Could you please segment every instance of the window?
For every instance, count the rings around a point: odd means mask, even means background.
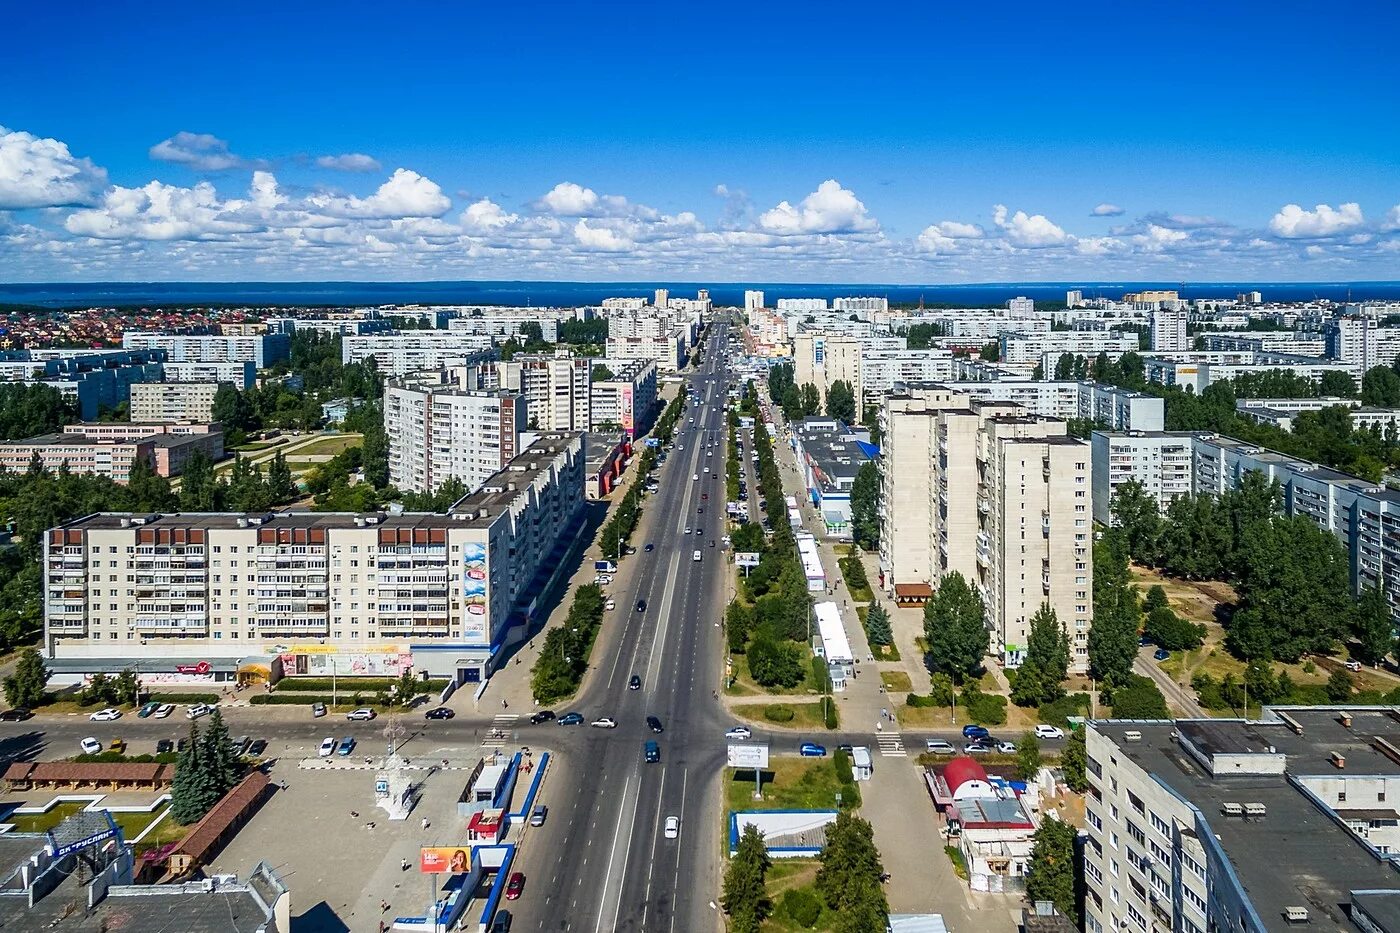
[[[1171,839],[1171,830],[1169,825],[1154,812],[1150,812],[1149,816],[1154,830],[1166,839]]]

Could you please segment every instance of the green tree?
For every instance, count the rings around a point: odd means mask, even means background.
[[[817,386],[811,383],[805,383],[800,387],[801,397],[802,416],[807,417],[819,415],[821,411],[821,394]]]
[[[1204,626],[1199,626],[1180,617],[1168,607],[1160,605],[1148,614],[1142,633],[1154,643],[1170,651],[1195,649],[1202,644],[1205,632]]]
[[[1034,731],[1027,731],[1022,736],[1017,745],[1015,767],[1017,776],[1024,781],[1033,780],[1039,772],[1041,765],[1041,751],[1039,741]]]
[[[1075,375],[1075,358],[1073,354],[1069,353],[1062,353],[1058,359],[1056,364],[1054,376],[1055,380],[1060,381],[1067,381],[1073,379]]]
[[[924,608],[924,633],[928,649],[927,662],[934,673],[946,673],[959,683],[979,671],[989,646],[989,638],[982,599],[968,584],[963,576],[956,571],[943,576],[938,590]]]
[[[758,933],[770,909],[766,886],[766,875],[771,863],[762,835],[752,823],[746,823],[739,839],[735,854],[731,859],[725,873],[721,903],[730,920],[730,929],[736,933]]]
[[[746,659],[752,678],[761,686],[795,687],[805,679],[806,671],[802,661],[802,654],[795,644],[777,639],[766,626],[760,624],[747,648]]]
[[[1400,377],[1391,367],[1382,365],[1371,368],[1362,377],[1361,401],[1364,405],[1388,408],[1400,407]]]
[[[411,667],[404,667],[395,686],[395,697],[399,705],[408,706],[418,694],[422,692],[420,688],[421,682],[414,674]]]
[[[835,380],[827,391],[827,415],[848,424],[855,423],[857,407],[852,384],[845,380]]]
[[[1077,793],[1085,793],[1089,786],[1087,776],[1087,754],[1083,727],[1070,730],[1064,747],[1062,751],[1060,764],[1067,786]]]
[[[853,539],[858,546],[867,551],[873,551],[878,547],[881,531],[880,510],[881,480],[879,468],[873,460],[862,464],[853,480],[850,495]]]
[[[1140,719],[1149,720],[1169,718],[1169,712],[1163,694],[1149,678],[1134,674],[1129,677],[1128,683],[1113,688],[1109,697],[1114,717],[1120,719]]]
[[[1060,819],[1044,818],[1032,838],[1033,844],[1026,882],[1026,899],[1031,902],[1046,901],[1052,902],[1058,911],[1073,922],[1077,922],[1075,879],[1074,830]]]
[[[992,341],[983,345],[979,351],[979,358],[984,361],[991,362],[997,362],[1000,358],[1000,347],[998,341]]]
[[[198,822],[219,798],[207,765],[204,760],[205,742],[196,722],[191,722],[188,743],[177,759],[175,775],[171,786],[171,817],[182,826]]]
[[[1109,505],[1115,523],[1122,529],[1128,551],[1132,558],[1148,565],[1155,565],[1158,556],[1159,538],[1162,532],[1162,523],[1155,498],[1147,494],[1143,486],[1137,480],[1130,480],[1117,487]]]
[[[218,495],[219,486],[215,479],[213,465],[206,453],[201,450],[196,450],[187,458],[181,477],[181,488],[179,494],[179,506],[182,511],[198,512],[219,511],[221,506]]]
[[[17,663],[14,673],[3,680],[3,687],[7,703],[12,707],[36,708],[43,702],[46,685],[51,674],[39,649],[31,647],[23,651]]]
[[[291,470],[282,451],[278,449],[269,465],[266,481],[269,495],[274,503],[285,503],[297,497],[298,490]]]
[[[594,363],[591,369],[591,381],[596,382],[608,381],[614,378],[614,373],[608,366],[603,363]]]
[[[1155,584],[1149,588],[1142,601],[1142,612],[1150,614],[1156,609],[1169,606],[1168,598],[1164,589],[1160,584]]]
[[[139,677],[133,669],[127,668],[119,672],[113,680],[113,693],[116,703],[134,705],[139,701],[140,685]]]
[[[1394,625],[1389,605],[1385,595],[1385,582],[1382,576],[1375,584],[1364,587],[1356,609],[1353,633],[1356,643],[1355,656],[1366,664],[1379,664],[1395,646]]]
[[[1062,683],[1068,673],[1070,652],[1068,636],[1048,601],[1042,604],[1030,621],[1026,656],[1019,668],[1012,694],[1013,701],[1022,706],[1037,706],[1055,701],[1065,694]]]
[[[208,786],[212,795],[206,811],[237,783],[239,766],[230,743],[229,731],[217,706],[211,715],[207,726],[202,737],[202,747],[199,753],[200,763],[208,778]]]
[[[1323,372],[1317,389],[1318,395],[1324,397],[1331,397],[1354,398],[1356,394],[1356,388],[1353,378],[1347,373],[1335,371]]]
[[[865,626],[869,642],[873,645],[886,646],[893,644],[893,637],[890,617],[888,612],[881,603],[875,602],[869,606],[866,617]]]
[[[1326,684],[1326,692],[1328,699],[1334,703],[1346,702],[1351,696],[1354,686],[1353,679],[1349,672],[1342,668],[1338,668],[1331,673]]]
[[[815,882],[815,889],[830,909],[838,912],[859,910],[863,913],[868,909],[871,898],[867,885],[873,881],[877,891],[883,868],[878,850],[874,844],[872,827],[869,822],[845,810],[840,810],[834,823],[828,824],[825,843],[818,857],[821,864]],[[879,906],[888,912],[881,890]],[[881,929],[883,924],[867,929]]]

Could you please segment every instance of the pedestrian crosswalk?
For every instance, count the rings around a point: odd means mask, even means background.
[[[881,755],[887,757],[908,757],[900,733],[884,732],[876,733],[876,742]]]
[[[485,738],[481,743],[482,747],[496,749],[504,747],[512,735],[519,714],[503,714],[495,715]]]

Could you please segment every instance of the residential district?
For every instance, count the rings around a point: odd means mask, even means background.
[[[587,307],[174,308],[12,312],[0,356],[0,634],[6,707],[0,714],[0,927],[16,929],[297,933],[476,930],[853,931],[1400,930],[1400,678],[1395,649],[1400,584],[1400,305],[1272,301],[1261,291],[1186,301],[1173,291],[1067,291],[1063,301],[971,308],[896,307],[882,297],[788,298],[748,292],[741,308],[660,290]]]

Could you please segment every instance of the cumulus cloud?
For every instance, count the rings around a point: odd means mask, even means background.
[[[1091,216],[1108,217],[1120,216],[1124,213],[1124,209],[1116,204],[1105,202],[1099,204],[1092,209]]]
[[[39,138],[28,133],[0,126],[0,210],[88,205],[95,203],[100,192],[107,184],[106,172],[87,159],[74,157],[64,143],[51,138]]]
[[[610,228],[606,227],[591,226],[586,218],[579,220],[573,228],[574,236],[578,243],[585,248],[611,252],[627,250],[633,245],[632,240]]]
[[[322,155],[315,160],[315,164],[320,168],[344,172],[367,173],[379,172],[382,168],[380,162],[371,156],[360,153],[349,153],[338,155]]]
[[[977,240],[984,236],[984,229],[978,225],[951,221],[943,221],[926,227],[916,239],[915,245],[918,250],[931,253],[948,253],[957,249],[959,240]]]
[[[1320,204],[1311,212],[1296,204],[1286,204],[1270,221],[1269,228],[1276,236],[1292,239],[1325,238],[1352,231],[1362,226],[1365,222],[1360,206],[1355,202],[1343,203],[1335,210],[1327,204]]]
[[[461,223],[468,232],[479,233],[487,233],[500,230],[518,222],[518,215],[506,211],[488,198],[482,198],[465,208],[461,216]]]
[[[1002,229],[1007,240],[1011,245],[1026,249],[1034,249],[1062,245],[1070,240],[1066,232],[1043,215],[1029,215],[1019,210],[1013,215],[1008,216],[1008,209],[1003,205],[994,205],[994,223]]]
[[[363,199],[355,196],[337,197],[319,195],[311,199],[311,203],[331,215],[349,218],[372,219],[439,216],[450,208],[451,202],[436,183],[412,170],[400,168],[371,195]]]
[[[75,212],[66,219],[65,226],[70,233],[98,239],[130,239],[163,241],[193,239],[254,231],[257,225],[227,218],[226,214],[230,206],[220,201],[213,185],[202,181],[190,189],[153,181],[140,188],[114,186],[107,191],[99,208]],[[235,210],[243,205],[235,202],[232,206]]]
[[[228,142],[212,135],[182,131],[150,148],[149,155],[152,159],[187,166],[197,171],[210,172],[220,172],[236,169],[259,168],[268,166],[265,161],[245,158],[231,152]]]
[[[864,204],[857,199],[853,191],[843,188],[835,179],[827,179],[795,207],[786,200],[759,216],[759,226],[768,232],[780,235],[809,234],[846,234],[878,230],[878,222],[869,215]]]
[[[1400,205],[1396,205],[1389,210],[1383,223],[1381,229],[1387,232],[1396,231],[1400,231]]]

